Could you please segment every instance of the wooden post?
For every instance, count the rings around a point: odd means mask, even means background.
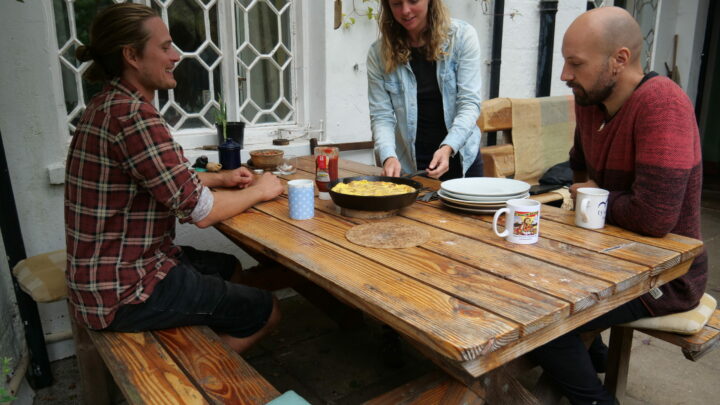
[[[87,330],[84,326],[77,323],[73,315],[74,311],[72,305],[68,299],[68,306],[75,345],[77,362],[80,375],[80,382],[83,395],[82,403],[89,405],[111,404],[111,388],[114,383],[111,376],[100,355],[97,351],[91,339]]]

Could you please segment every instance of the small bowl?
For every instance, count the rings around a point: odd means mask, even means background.
[[[283,160],[283,151],[276,149],[262,149],[260,150],[255,150],[249,152],[252,161],[252,165],[257,168],[266,169],[275,169]]]

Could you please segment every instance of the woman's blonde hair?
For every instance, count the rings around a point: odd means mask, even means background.
[[[122,53],[123,46],[132,46],[141,56],[150,35],[144,24],[150,18],[159,17],[158,13],[151,8],[143,5],[131,3],[120,3],[109,6],[101,11],[93,20],[90,28],[88,44],[79,46],[76,50],[76,58],[82,62],[93,60],[91,64],[82,77],[91,82],[102,82],[110,80],[121,75],[124,67]]]
[[[381,53],[385,68],[385,73],[393,72],[398,66],[408,63],[410,59],[410,38],[405,28],[394,19],[388,0],[381,0],[380,14],[378,21],[381,34]],[[442,47],[447,40],[451,22],[449,12],[442,0],[428,0],[427,27],[421,34],[425,44],[420,48],[428,61],[439,61],[444,55]]]

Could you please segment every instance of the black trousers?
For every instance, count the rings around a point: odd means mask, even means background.
[[[537,348],[529,354],[532,360],[537,362],[573,405],[595,404],[600,405],[612,405],[616,402],[612,394],[606,391],[598,377],[589,352],[581,340],[580,333],[595,330],[603,330],[612,326],[651,316],[641,301],[637,298],[550,342]]]

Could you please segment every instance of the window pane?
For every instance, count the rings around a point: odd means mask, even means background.
[[[169,91],[172,95],[169,102],[174,108],[167,110],[179,115],[178,121],[183,118],[182,128],[210,128],[213,123],[198,119],[206,109],[212,106],[210,85],[215,82],[215,67],[221,63],[222,53],[217,42],[217,7],[207,7],[206,2],[199,0],[175,0],[166,3],[169,29],[174,43],[181,51],[182,59],[176,66],[174,73],[177,84],[176,88]]]
[[[175,0],[168,8],[168,20],[169,30],[174,43],[184,52],[193,52],[198,50],[205,40],[205,22],[202,8],[192,0]]]
[[[288,0],[258,0],[253,2],[245,1],[236,2],[236,34],[238,39],[236,57],[239,77],[244,79],[238,84],[241,113],[244,119],[252,123],[277,123],[290,121],[294,115],[291,75],[293,57],[290,42],[290,4]],[[285,98],[289,103],[281,103],[281,98]],[[241,31],[247,34],[239,35]]]

